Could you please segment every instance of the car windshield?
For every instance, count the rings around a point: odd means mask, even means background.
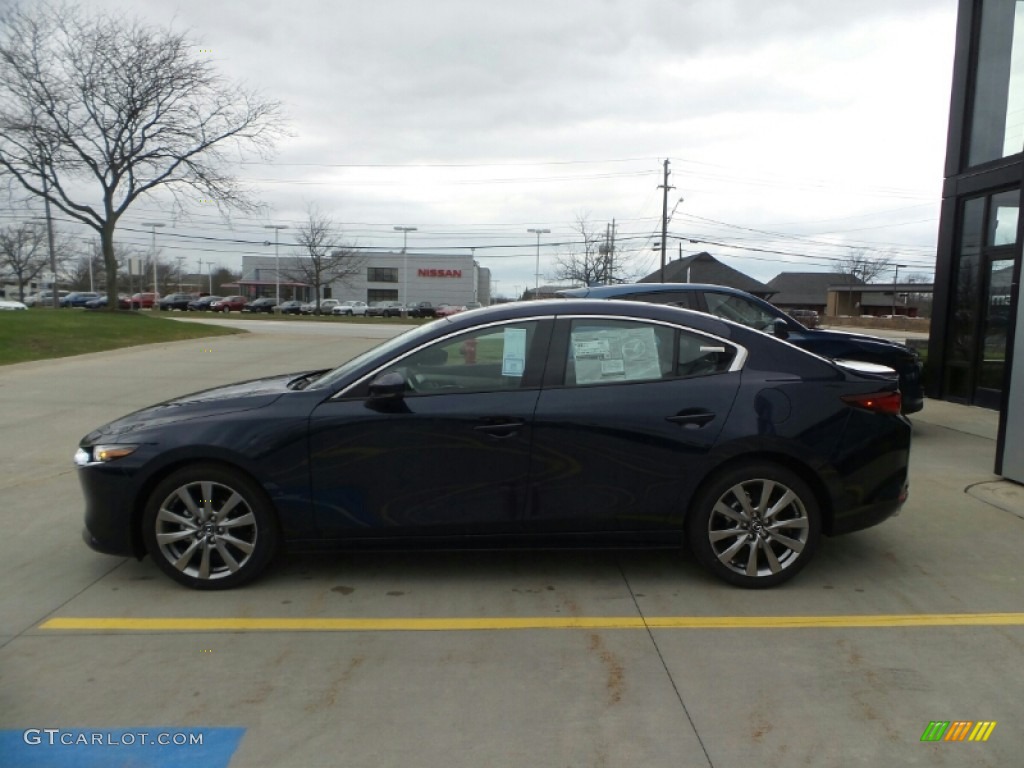
[[[422,336],[429,336],[439,323],[447,323],[442,319],[409,330],[392,338],[346,362],[325,374],[314,382],[310,384],[309,389],[324,389],[331,388],[334,384],[362,366],[369,360],[379,356],[384,359],[391,355],[394,351]]]

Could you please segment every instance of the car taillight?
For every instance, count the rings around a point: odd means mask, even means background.
[[[902,399],[899,391],[853,395],[844,395],[841,399],[849,405],[876,413],[898,415],[901,411]]]

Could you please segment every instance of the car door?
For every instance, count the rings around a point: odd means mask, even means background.
[[[534,533],[593,533],[660,529],[679,525],[683,514],[681,499],[704,474],[707,458],[731,409],[737,392],[745,350],[730,343],[669,324],[618,318],[563,318],[555,328],[545,382],[534,417],[534,453],[525,528]]]
[[[309,445],[314,509],[318,525],[327,536],[428,536],[509,534],[520,530],[530,464],[532,424],[552,322],[529,320],[500,323],[438,339],[377,369],[367,380],[318,406],[311,415]],[[381,398],[372,394],[372,381],[387,374],[399,374],[405,382],[405,393]]]

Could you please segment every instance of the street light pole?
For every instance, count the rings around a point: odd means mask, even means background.
[[[892,309],[892,315],[896,317],[896,300],[898,276],[899,269],[908,267],[905,265],[896,264],[895,269],[893,286]]]
[[[53,228],[49,196],[48,183],[48,179],[44,172],[42,176],[46,225],[50,267],[52,275],[51,292],[52,305],[54,309],[59,308],[59,294],[57,288],[57,282],[56,261]]]
[[[394,226],[394,231],[398,231],[403,233],[403,249],[402,247],[403,261],[402,290],[402,306],[401,313],[404,318],[407,313],[407,295],[408,273],[407,236],[409,232],[417,231],[417,227],[398,226]]]
[[[158,284],[158,279],[155,238],[156,232],[156,228],[161,228],[165,226],[165,223],[149,222],[143,222],[142,225],[151,228],[152,235],[151,238],[151,256],[153,264],[153,277],[154,283],[153,287],[154,297],[154,304],[159,297]]]
[[[528,233],[535,233],[537,242],[536,247],[535,285],[535,293],[533,298],[537,300],[539,293],[540,261],[540,238],[541,234],[550,233],[551,229],[535,228],[527,229]]]
[[[280,291],[280,275],[279,252],[279,231],[287,228],[287,225],[265,225],[265,228],[275,230],[275,270],[276,292],[276,305],[279,306],[281,302]]]

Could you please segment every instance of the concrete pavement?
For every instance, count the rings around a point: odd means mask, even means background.
[[[930,400],[914,421],[910,498],[901,515],[873,529],[824,542],[815,561],[788,586],[770,591],[748,592],[716,583],[688,558],[672,553],[425,553],[287,557],[255,585],[234,592],[202,594],[178,588],[150,563],[96,555],[80,542],[82,503],[70,458],[80,434],[133,408],[220,383],[334,363],[378,342],[381,333],[339,323],[307,334],[300,328],[131,349],[0,368],[0,499],[5,533],[0,544],[0,729],[188,727],[245,729],[231,766],[516,766],[742,766],[1017,765],[1024,747],[1021,652],[1024,647],[1024,585],[1019,554],[1023,521],[1011,502],[1020,489],[993,476],[995,413]],[[204,618],[383,621],[364,631],[47,629],[50,619]],[[930,721],[997,721],[986,743],[921,743]],[[527,617],[639,621],[641,628],[501,629],[502,621]],[[437,618],[487,623],[490,629],[393,630],[382,622]],[[657,623],[664,618],[733,621],[720,628],[679,628]],[[850,626],[837,620],[904,616],[905,624]],[[999,504],[978,494],[990,486]]]

